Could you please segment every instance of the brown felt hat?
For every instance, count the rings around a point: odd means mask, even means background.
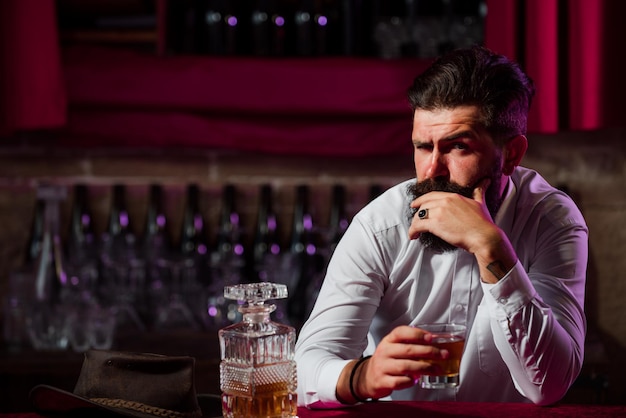
[[[37,412],[44,414],[61,414],[78,413],[84,416],[94,413],[147,418],[157,417],[178,418],[193,418],[207,416],[214,416],[218,400],[216,396],[204,395],[198,396],[195,389],[194,376],[195,358],[186,356],[174,357],[155,354],[122,352],[99,350],[86,351],[80,374],[73,393],[68,392],[48,385],[38,385],[31,390],[29,398]],[[208,404],[211,411],[206,410],[204,416],[200,404]]]

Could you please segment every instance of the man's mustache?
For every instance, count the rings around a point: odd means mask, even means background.
[[[486,176],[479,178],[472,186],[463,186],[457,183],[440,178],[426,179],[420,182],[416,182],[408,186],[408,192],[413,200],[425,194],[432,192],[442,192],[455,193],[468,198],[473,199],[474,195],[474,191],[477,186]],[[437,252],[447,252],[455,250],[457,248],[437,236],[428,232],[420,234],[419,240],[425,246]],[[499,208],[500,202],[494,201],[489,201],[494,189],[489,189],[495,187],[493,180],[486,192],[488,202],[488,206],[493,217]],[[409,223],[411,222],[419,208],[411,208]]]
[[[433,179],[427,179],[420,182],[417,182],[409,186],[409,193],[415,198],[434,191],[456,193],[468,198],[472,198],[476,186],[463,186],[457,183],[446,181],[448,180],[435,178]]]

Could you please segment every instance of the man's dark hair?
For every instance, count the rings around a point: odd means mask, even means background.
[[[439,58],[425,71],[416,78],[407,93],[412,110],[420,109],[430,111],[440,109],[449,109],[465,105],[476,105],[480,110],[483,125],[497,143],[502,143],[519,134],[526,134],[528,113],[535,90],[533,81],[522,71],[518,64],[483,47],[476,46],[468,49],[455,50]]]

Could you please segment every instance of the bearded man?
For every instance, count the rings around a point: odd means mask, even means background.
[[[426,71],[416,77],[407,94],[413,113],[412,137],[416,178],[391,187],[357,214],[333,254],[314,309],[299,335],[296,350],[298,369],[298,402],[311,408],[334,408],[374,399],[509,402],[530,402],[544,406],[562,399],[582,367],[586,322],[583,308],[588,250],[588,230],[580,211],[567,195],[548,184],[536,171],[519,166],[528,146],[526,135],[527,118],[534,91],[533,82],[516,63],[481,46],[454,51],[436,60]],[[464,325],[467,329],[458,386],[442,389],[426,389],[417,384],[421,375],[432,373],[434,361],[449,358],[449,350],[434,347],[431,333],[419,328],[419,324],[444,322]]]

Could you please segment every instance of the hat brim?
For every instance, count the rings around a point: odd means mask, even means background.
[[[89,412],[94,414],[99,412],[103,414],[128,417],[145,418],[154,418],[154,415],[123,408],[117,408],[103,405],[61,389],[47,385],[37,385],[29,392],[29,398],[36,411],[41,414],[60,415],[80,414]],[[204,395],[197,395],[198,403],[203,414],[202,417],[221,417],[220,413],[221,409],[221,398],[216,395],[202,394]]]

